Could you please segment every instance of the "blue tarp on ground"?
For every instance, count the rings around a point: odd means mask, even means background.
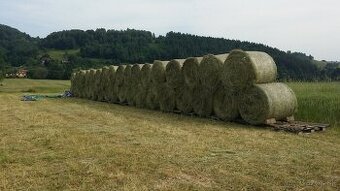
[[[26,95],[22,96],[21,102],[22,101],[36,101],[46,98],[63,98],[72,97],[72,92],[68,91],[66,91],[62,94],[52,95],[38,95],[40,94],[32,95]]]

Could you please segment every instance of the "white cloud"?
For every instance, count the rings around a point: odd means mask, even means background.
[[[121,29],[132,28],[149,30],[159,35],[163,35],[169,31],[175,31],[202,35],[244,40],[263,43],[285,50],[299,51],[314,55],[317,59],[340,60],[340,36],[340,13],[337,9],[340,5],[338,0],[277,0],[273,1],[265,0],[241,0],[237,1],[223,0],[213,0],[209,1],[199,0],[175,0],[171,1],[159,0],[86,0],[13,0],[9,1],[0,0],[0,22],[17,28],[34,36],[45,36],[51,32],[60,30],[77,28],[82,29],[93,29],[103,27],[109,29]]]

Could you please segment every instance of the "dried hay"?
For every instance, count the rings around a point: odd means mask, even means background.
[[[270,83],[266,84],[254,84],[251,88],[247,89],[241,98],[241,100],[239,103],[239,110],[242,117],[245,121],[251,124],[256,124],[254,125],[265,123],[266,119],[271,119],[282,120],[293,115],[297,109],[297,100],[295,95],[293,91],[286,85],[282,83]]]
[[[182,67],[185,60],[183,59],[173,59],[175,60],[171,60],[166,66],[165,74],[166,78],[166,81],[169,87],[175,89],[180,87],[184,82],[184,77],[182,71]]]
[[[213,100],[213,96],[212,92],[208,89],[207,89],[202,86],[198,85],[193,90],[192,105],[194,112],[199,116],[204,117],[208,117],[212,114],[213,108],[213,104],[212,106]]]
[[[199,69],[199,79],[203,87],[213,92],[215,91],[220,83],[220,80],[221,72],[224,60],[228,57],[228,54],[222,54],[217,56],[210,54],[204,56],[200,64]]]
[[[154,85],[158,85],[166,82],[166,78],[165,74],[166,66],[168,62],[169,61],[159,61],[155,60],[153,64],[151,70],[151,80]]]
[[[158,91],[157,91],[156,95],[158,98],[159,102],[160,110],[166,112],[173,112],[176,106],[176,95],[174,89],[170,87],[169,86],[167,83],[162,83],[164,84],[158,85],[160,87],[156,87]]]
[[[197,58],[193,57],[186,59],[184,63],[183,64],[182,71],[185,83],[186,83],[189,88],[193,88],[198,85],[199,79],[199,65],[203,58],[201,57]]]
[[[222,70],[221,80],[224,86],[228,87],[235,91],[241,92],[248,88],[254,84],[259,83],[266,83],[275,82],[277,75],[277,68],[275,63],[271,56],[264,52],[251,51],[233,50],[228,57],[223,65]]]
[[[182,112],[183,113],[187,114],[192,112],[193,110],[192,102],[193,96],[193,90],[190,88],[185,84],[183,84],[176,93],[176,108]]]
[[[238,102],[237,95],[236,95],[231,91],[229,91],[222,86],[219,86],[214,94],[213,99],[213,110],[215,115],[222,120],[227,121],[232,121],[236,119],[239,115],[238,108]]]

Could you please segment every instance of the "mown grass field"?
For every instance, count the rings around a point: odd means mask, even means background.
[[[59,60],[63,59],[63,58],[66,52],[69,55],[74,55],[79,53],[80,51],[80,49],[69,49],[67,50],[50,50],[47,52],[51,57],[53,59]]]
[[[79,99],[47,99],[35,102],[21,102],[19,97],[27,92],[46,93],[61,92],[69,87],[69,81],[29,80],[6,80],[0,89],[0,190],[337,190],[340,186],[340,128],[339,123],[340,83],[289,83],[297,94],[300,105],[297,119],[331,123],[333,127],[324,132],[307,135],[299,135],[282,132],[277,132],[257,127],[165,113]]]

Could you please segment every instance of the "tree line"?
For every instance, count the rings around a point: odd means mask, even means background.
[[[71,73],[75,70],[100,67],[100,66],[113,64],[118,65],[122,63],[152,63],[155,59],[167,60],[175,58],[185,58],[193,56],[200,56],[211,53],[216,54],[228,52],[234,49],[252,50],[263,51],[271,55],[277,63],[279,76],[279,80],[300,80],[304,81],[323,80],[339,80],[339,68],[338,63],[327,63],[326,66],[321,68],[313,63],[314,59],[310,54],[286,52],[262,44],[243,41],[209,37],[204,37],[195,35],[172,32],[167,33],[165,36],[160,36],[156,37],[152,32],[147,31],[130,29],[124,30],[107,30],[103,29],[89,30],[68,30],[52,33],[45,38],[34,38],[13,28],[4,25],[0,25],[0,66],[4,65],[8,67],[17,67],[23,65],[29,69],[31,78],[68,79]],[[64,50],[65,54],[61,60],[52,59],[49,54],[49,50]],[[69,49],[79,49],[79,53],[75,54],[66,54]]]

